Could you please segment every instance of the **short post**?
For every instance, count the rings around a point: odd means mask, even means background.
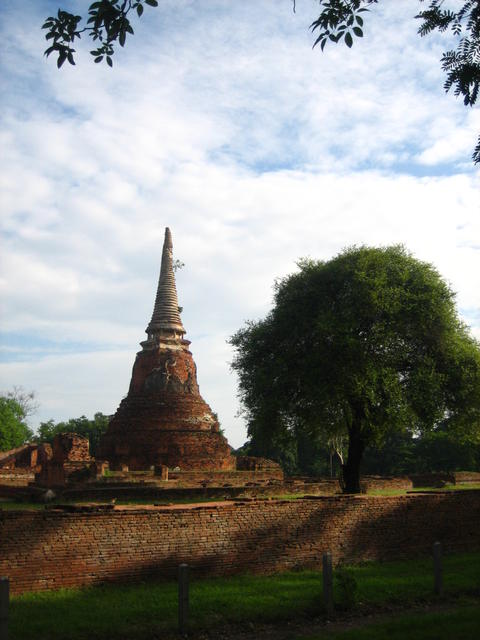
[[[434,575],[434,590],[436,595],[442,595],[443,591],[443,581],[442,558],[442,544],[438,541],[433,544]]]
[[[189,597],[189,566],[183,563],[179,565],[178,580],[178,620],[179,632],[183,637],[186,633],[188,621]]]
[[[9,600],[9,579],[5,577],[0,577],[0,640],[8,640],[8,622]]]
[[[323,597],[326,610],[328,616],[332,615],[334,610],[333,595],[333,579],[332,560],[332,556],[330,552],[327,552],[323,554],[322,562],[323,572]]]

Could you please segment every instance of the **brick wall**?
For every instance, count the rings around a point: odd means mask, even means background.
[[[239,486],[254,482],[283,481],[284,477],[281,467],[264,470],[251,470],[213,471],[209,473],[204,471],[182,471],[178,472],[172,471],[169,472],[169,482],[176,481],[182,486],[197,486],[206,483],[212,486],[219,486],[225,484],[230,484],[235,486]]]
[[[0,574],[10,577],[12,593],[117,581],[141,580],[148,577],[174,578],[179,563],[186,562],[193,566],[193,575],[226,575],[242,572],[267,573],[301,567],[320,567],[323,551],[331,550],[335,561],[383,560],[428,554],[435,540],[443,542],[447,553],[480,549],[480,491],[392,497],[344,496],[289,501],[263,501],[188,508],[82,513],[54,511],[0,511]]]
[[[455,484],[462,483],[467,483],[469,482],[480,483],[480,472],[475,472],[469,471],[471,472],[452,472],[455,479]]]
[[[394,477],[372,476],[363,476],[361,479],[361,484],[364,484],[367,491],[373,490],[394,489],[404,489],[408,490],[413,488],[413,481],[408,477]]]
[[[11,469],[0,469],[0,489],[3,485],[10,486],[24,487],[34,480],[35,474],[31,469],[17,468]]]

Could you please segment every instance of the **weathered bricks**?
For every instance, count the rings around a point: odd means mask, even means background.
[[[147,469],[152,465],[163,464],[171,468],[211,470],[224,470],[235,469],[236,459],[232,456],[226,438],[220,433],[218,419],[200,395],[196,374],[196,367],[191,352],[187,349],[188,341],[182,340],[182,349],[154,348],[145,349],[137,353],[128,395],[122,401],[109,425],[108,431],[101,440],[98,457],[108,459],[112,468],[117,469],[124,462],[131,469]]]
[[[195,575],[225,575],[244,572],[268,573],[301,567],[320,567],[323,553],[331,550],[334,563],[341,561],[383,560],[429,554],[434,541],[442,542],[445,553],[480,550],[480,491],[467,492],[413,495],[393,497],[343,496],[291,501],[262,501],[190,508],[82,513],[72,513],[50,510],[42,512],[0,511],[0,574],[10,577],[12,593],[120,581],[134,581],[150,577],[174,579],[179,563],[187,562]]]

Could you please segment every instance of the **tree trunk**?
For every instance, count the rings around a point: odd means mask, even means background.
[[[349,431],[349,437],[348,454],[346,464],[341,468],[343,469],[344,493],[361,493],[360,482],[360,465],[365,447],[365,443],[361,435],[361,422],[356,420]]]

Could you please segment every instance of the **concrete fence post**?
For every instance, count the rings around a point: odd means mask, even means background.
[[[442,555],[442,544],[438,541],[433,544],[434,577],[434,590],[436,595],[442,595],[443,591],[443,578]]]
[[[0,640],[8,640],[8,623],[9,601],[9,579],[5,577],[0,577]]]
[[[179,565],[178,578],[178,622],[179,632],[183,637],[186,633],[188,622],[189,596],[189,569],[188,565],[183,563]]]
[[[334,610],[333,595],[333,580],[332,557],[330,551],[323,554],[322,562],[323,574],[323,597],[326,610],[328,616],[332,615]]]

